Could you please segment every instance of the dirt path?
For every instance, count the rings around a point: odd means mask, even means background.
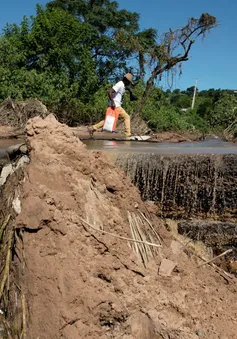
[[[173,143],[186,142],[198,141],[202,140],[203,136],[201,133],[197,132],[194,133],[186,131],[188,132],[177,133],[175,132],[162,132],[156,133],[154,132],[151,136],[150,141],[157,142],[169,142]],[[95,139],[104,140],[113,140],[111,139],[123,140],[125,137],[123,131],[123,130],[120,131],[115,133],[111,133],[103,131],[99,131],[94,133],[94,137]],[[84,139],[88,139],[89,135],[88,134],[88,130],[86,126],[80,126],[72,128],[73,131],[79,138]]]

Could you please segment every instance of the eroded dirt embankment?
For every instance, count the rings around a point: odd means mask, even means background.
[[[197,269],[197,263],[187,250],[171,237],[156,217],[149,212],[138,191],[124,174],[108,161],[101,152],[89,152],[68,127],[58,123],[51,114],[45,120],[34,118],[28,122],[27,131],[31,162],[26,169],[26,178],[21,196],[21,204],[22,210],[16,221],[16,227],[21,229],[24,248],[25,267],[20,280],[21,290],[25,293],[27,305],[27,337],[44,339],[73,338],[110,338],[137,339],[180,338],[184,339],[204,337],[212,339],[227,339],[236,338],[237,314],[237,287],[235,279],[224,278],[211,267],[207,266]],[[92,228],[100,229],[125,237],[132,237],[128,217],[141,212],[152,221],[153,226],[162,238],[162,248],[147,254],[149,261],[145,267],[132,249],[130,242],[110,236]],[[147,235],[146,239],[157,243],[158,239],[147,236],[149,232],[142,223],[139,232]],[[175,268],[169,272],[169,264],[174,264]],[[135,247],[140,253],[142,247]]]

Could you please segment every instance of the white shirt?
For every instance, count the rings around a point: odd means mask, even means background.
[[[117,83],[112,87],[113,89],[116,93],[113,94],[113,99],[116,107],[120,107],[122,104],[122,98],[125,92],[125,86],[123,82],[124,81],[120,81]]]

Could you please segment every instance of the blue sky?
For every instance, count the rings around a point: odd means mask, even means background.
[[[161,34],[170,28],[174,29],[179,28],[185,25],[189,17],[199,17],[203,12],[207,12],[216,17],[220,25],[208,34],[206,38],[197,42],[191,52],[191,56],[190,60],[183,64],[183,73],[181,77],[177,76],[173,83],[173,88],[179,88],[182,90],[194,85],[196,77],[198,80],[198,89],[219,88],[237,89],[237,31],[236,27],[237,5],[237,1],[233,0],[200,0],[196,1],[180,0],[172,0],[166,1],[162,0],[118,0],[121,9],[123,8],[140,13],[140,24],[141,28],[147,28],[152,27],[157,29]],[[0,31],[4,27],[6,23],[19,23],[24,15],[34,15],[35,11],[36,3],[45,4],[49,1],[43,0],[36,1],[32,0],[8,0],[1,6],[0,17]],[[166,86],[167,80],[162,85]]]

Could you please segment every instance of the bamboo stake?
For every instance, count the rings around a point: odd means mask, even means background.
[[[139,227],[138,222],[142,223],[141,219],[137,220],[137,217],[135,213],[130,213],[128,210],[128,215],[130,224],[131,232],[134,239],[139,239],[144,241],[145,240],[146,242],[146,239],[142,232],[140,230],[139,232]],[[143,263],[145,267],[148,261],[148,249],[150,254],[151,253],[152,253],[150,249],[147,245],[134,243],[136,244],[134,244],[136,254],[137,254]]]
[[[145,249],[145,245],[143,244],[139,244],[138,246],[140,258],[146,268],[146,264],[148,260],[147,261],[147,257]],[[143,240],[140,233],[139,233],[136,222],[135,216],[133,216],[134,229],[135,235],[135,239],[136,239],[139,240],[137,239]]]
[[[152,224],[149,220],[150,219],[147,219],[145,215],[139,210],[140,215],[141,215],[148,224],[156,236],[160,243],[160,244],[162,243],[161,240],[160,236],[158,234],[154,228]]]
[[[10,219],[11,215],[9,214],[5,219],[0,229],[0,242],[2,237],[2,236],[5,229],[8,224],[8,223]]]
[[[10,333],[10,330],[11,328],[8,322],[9,321],[7,321],[3,319],[3,323],[5,330],[7,333],[8,337],[6,338],[11,339],[13,339]]]
[[[106,234],[113,237],[128,241],[138,243],[142,243],[151,246],[158,247],[162,247],[160,246],[162,245],[158,244],[147,242],[142,241],[125,237],[114,234],[111,233],[100,229],[98,229],[94,227],[89,223],[85,220],[83,218],[79,217],[80,220],[89,227],[98,232],[100,232],[104,234]]]
[[[215,257],[210,260],[203,263],[198,266],[199,267],[203,266],[207,264],[209,264],[216,260],[217,259],[218,259],[226,255],[227,254],[232,252],[233,250],[234,249],[230,249],[228,250],[227,250],[221,254]]]
[[[13,236],[13,232],[11,232],[10,236],[9,236],[7,252],[6,260],[5,265],[3,276],[0,287],[0,300],[1,300],[3,293],[5,285],[5,284],[8,278],[10,262],[11,254],[11,249]]]
[[[146,262],[146,264],[149,260],[149,253],[152,257],[152,251],[151,253],[150,247],[148,247],[144,244],[143,243],[141,247],[142,251],[142,255],[144,256],[144,262]],[[134,213],[134,218],[137,231],[137,232],[139,236],[142,241],[146,241],[146,238],[144,234],[140,228],[139,225],[139,219],[137,219],[137,217]]]
[[[133,239],[136,239],[135,234],[135,232],[132,217],[131,219],[131,215],[130,213],[128,214],[130,226],[131,232]],[[136,244],[135,242],[132,246],[134,249],[137,255],[139,255],[139,250],[137,242]]]
[[[26,336],[26,309],[25,299],[25,295],[23,294],[21,298],[22,306],[22,326],[23,326],[21,334],[20,339],[24,339]]]

